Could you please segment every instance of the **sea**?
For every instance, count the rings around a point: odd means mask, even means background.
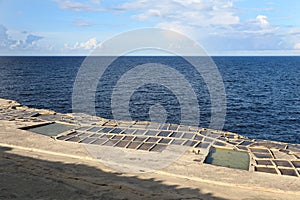
[[[274,57],[253,56],[249,57],[224,56],[211,57],[222,79],[225,90],[226,104],[226,114],[223,130],[237,133],[255,139],[262,139],[293,143],[300,143],[300,57],[287,56],[283,57],[278,56]],[[199,127],[209,127],[212,114],[212,96],[205,79],[193,66],[182,57],[168,56],[126,56],[117,58],[107,66],[97,81],[95,93],[95,107],[96,115],[106,118],[113,119],[112,96],[121,79],[125,85],[124,76],[130,72],[138,66],[168,66],[164,69],[173,69],[183,76],[175,76],[177,73],[168,73],[168,79],[164,79],[159,73],[156,81],[152,83],[141,84],[144,78],[140,76],[134,77],[139,85],[135,88],[127,88],[131,97],[127,99],[128,111],[132,120],[152,120],[151,115],[156,110],[149,112],[154,105],[160,114],[162,109],[167,123],[181,124],[182,106],[177,91],[172,91],[167,82],[180,84],[180,77],[185,79],[194,93],[184,98],[189,99],[196,98],[199,111]],[[72,96],[76,77],[86,58],[78,56],[74,57],[68,56],[48,57],[44,56],[36,57],[32,56],[22,57],[9,56],[0,58],[0,98],[12,99],[31,107],[49,109],[63,113],[72,112]],[[95,64],[99,65],[103,64],[100,57]],[[196,105],[189,105],[194,109]]]

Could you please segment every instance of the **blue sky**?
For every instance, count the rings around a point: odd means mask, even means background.
[[[139,28],[150,27],[157,27],[175,30],[185,34],[199,42],[210,55],[300,55],[300,1],[294,0],[262,0],[258,1],[240,0],[117,0],[0,0],[0,55],[88,55],[91,51],[99,46],[101,42],[119,33]]]

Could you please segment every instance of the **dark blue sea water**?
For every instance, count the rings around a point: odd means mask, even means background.
[[[266,139],[296,143],[300,143],[300,57],[212,57],[216,64],[222,76],[226,91],[227,111],[225,124],[223,130],[235,132],[253,138]],[[50,109],[65,113],[72,111],[72,97],[73,85],[79,68],[85,58],[81,57],[0,57],[0,98],[14,99],[28,106]],[[211,104],[209,92],[203,79],[181,57],[121,57],[110,66],[98,83],[96,95],[96,107],[97,115],[108,118],[112,118],[111,101],[112,90],[122,75],[129,70],[138,65],[145,63],[159,63],[171,66],[185,76],[193,88],[199,101],[200,117],[200,125],[204,127],[208,126],[210,118]],[[158,103],[162,105],[167,112],[167,122],[174,123],[180,123],[180,104],[173,92],[168,88],[158,84],[148,84],[138,88],[131,97],[129,104],[132,119],[149,120],[149,110],[151,106]]]

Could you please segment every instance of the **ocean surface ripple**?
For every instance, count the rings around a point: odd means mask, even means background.
[[[273,140],[300,144],[300,57],[213,57],[223,79],[226,91],[227,111],[224,130],[238,133],[252,138]],[[85,57],[0,57],[0,98],[14,99],[28,106],[49,109],[64,113],[72,112],[72,91],[77,72]],[[173,67],[186,77],[197,95],[200,111],[200,125],[204,127],[208,126],[210,118],[210,96],[205,83],[200,76],[195,73],[186,61],[179,57],[132,57],[121,57],[115,61],[100,79],[96,93],[96,107],[97,115],[107,118],[112,118],[112,114],[110,101],[113,88],[122,74],[136,66],[145,63],[159,63]],[[158,103],[163,106],[167,112],[167,123],[180,123],[180,105],[174,93],[166,87],[156,84],[146,84],[135,91],[130,100],[130,113],[132,118],[138,120],[149,120],[149,108]]]

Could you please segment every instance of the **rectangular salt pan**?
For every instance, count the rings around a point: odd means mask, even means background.
[[[45,124],[33,127],[24,128],[22,129],[27,130],[36,133],[48,136],[56,136],[62,133],[76,128],[77,127],[73,126],[57,123],[53,123],[49,124]]]
[[[209,153],[204,162],[208,164],[232,168],[245,170],[249,170],[250,157],[249,157],[248,153],[231,150],[219,149],[215,148],[211,148],[210,152]]]

